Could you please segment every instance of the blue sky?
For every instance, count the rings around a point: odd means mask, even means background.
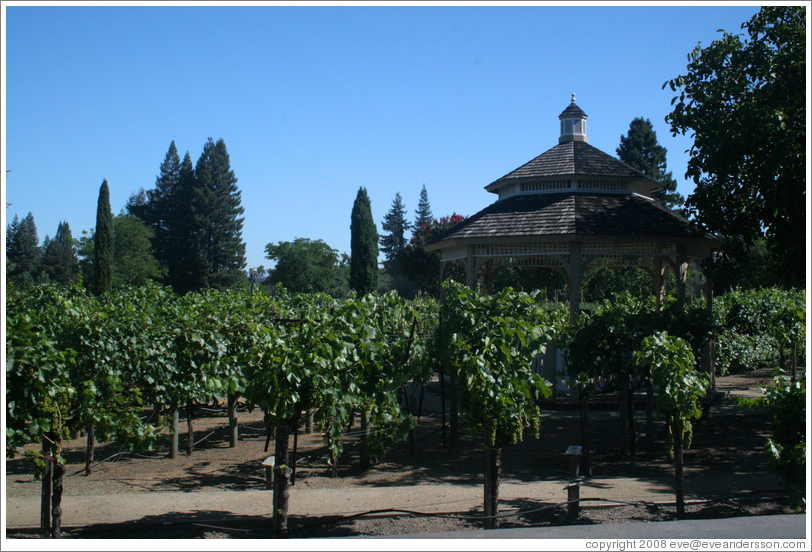
[[[686,72],[687,56],[699,42],[705,47],[720,36],[719,29],[736,33],[759,9],[757,4],[615,6],[607,5],[433,6],[288,6],[251,4],[246,6],[25,6],[7,2],[5,9],[3,159],[6,226],[15,215],[34,214],[40,239],[54,235],[60,220],[68,220],[75,238],[94,226],[99,185],[107,178],[115,215],[134,191],[152,188],[171,140],[196,162],[208,137],[225,140],[245,208],[244,236],[249,266],[271,265],[263,253],[267,244],[301,237],[322,240],[341,252],[350,253],[350,213],[359,186],[367,188],[378,227],[399,191],[412,220],[424,184],[435,216],[472,215],[496,200],[483,187],[557,144],[558,118],[575,92],[578,105],[588,114],[588,142],[612,156],[634,117],[650,118],[683,196],[694,188],[684,178],[691,138],[672,136],[664,120],[674,93],[662,83]]]

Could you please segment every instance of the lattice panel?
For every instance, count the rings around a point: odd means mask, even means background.
[[[479,244],[475,246],[474,257],[489,257],[545,255],[568,254],[569,250],[568,243],[526,243],[504,244]]]
[[[632,242],[622,243],[592,242],[584,242],[582,245],[582,253],[593,255],[613,256],[632,255],[655,255],[659,256],[664,255],[676,255],[676,245],[659,245],[655,243],[636,243]]]
[[[506,266],[527,267],[525,268],[536,267],[540,267],[561,266],[561,264],[556,258],[544,256],[534,256],[532,257],[523,257],[519,258],[509,257],[502,257],[494,259],[494,261],[497,265]]]

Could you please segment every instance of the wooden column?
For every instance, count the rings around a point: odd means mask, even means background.
[[[708,354],[706,360],[707,364],[705,368],[710,378],[711,391],[716,391],[715,356],[715,337],[712,331],[707,335]],[[706,309],[710,320],[713,320],[713,281],[706,273],[705,277],[706,281]]]
[[[582,278],[584,268],[581,261],[581,241],[569,242],[569,252],[570,258],[567,272],[570,280],[570,323],[574,325],[576,322],[577,316],[580,310],[580,295]]]
[[[676,290],[678,299],[683,300],[685,299],[688,264],[687,259],[687,244],[677,244],[676,270],[675,274],[676,278]]]
[[[476,279],[477,273],[475,261],[474,256],[474,246],[467,246],[467,252],[465,261],[466,273],[466,284],[471,290],[475,289],[476,285]]]

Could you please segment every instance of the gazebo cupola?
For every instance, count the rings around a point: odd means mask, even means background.
[[[559,117],[561,128],[561,133],[559,139],[559,143],[574,141],[588,142],[586,131],[586,121],[588,117],[575,103],[575,94],[572,94],[571,104],[563,111]]]

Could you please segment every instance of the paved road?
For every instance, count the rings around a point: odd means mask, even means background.
[[[807,532],[808,523],[805,515],[775,515],[771,516],[731,518],[714,520],[692,520],[645,523],[609,523],[593,525],[579,525],[543,528],[526,528],[433,533],[425,534],[384,536],[380,538],[421,539],[425,538],[436,539],[605,539],[618,540],[641,539],[779,539],[806,539],[804,545],[792,548],[796,550],[810,550],[810,542]],[[626,550],[643,549],[642,546],[627,546]],[[772,549],[789,549],[774,546]]]

